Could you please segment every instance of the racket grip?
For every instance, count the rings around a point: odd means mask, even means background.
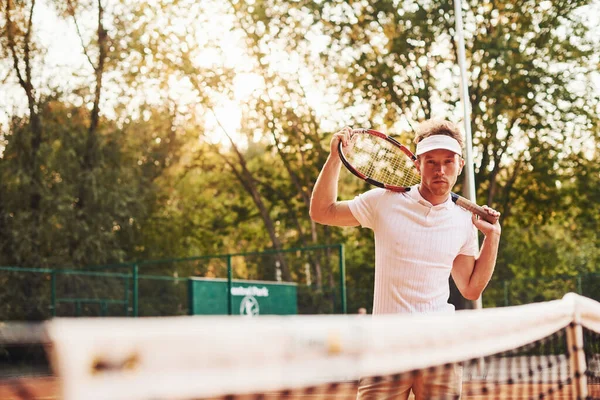
[[[483,208],[471,201],[465,198],[454,193],[452,193],[452,197],[454,202],[458,205],[471,212],[477,215],[481,218],[490,223],[493,224],[497,222],[498,218],[488,214]]]

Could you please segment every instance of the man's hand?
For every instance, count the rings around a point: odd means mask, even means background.
[[[347,201],[337,201],[337,188],[340,171],[342,163],[339,154],[338,146],[340,142],[344,147],[344,151],[350,151],[352,144],[352,134],[353,130],[349,127],[345,127],[333,135],[330,144],[330,154],[325,163],[321,171],[313,188],[309,213],[312,220],[323,225],[342,226],[358,226],[359,223],[352,213],[350,209]]]
[[[480,231],[487,237],[489,235],[496,235],[499,237],[501,233],[501,227],[499,221],[500,213],[497,211],[486,205],[482,206],[482,207],[496,222],[493,224],[490,223],[481,218],[479,218],[473,213],[472,219],[473,223],[477,228]]]
[[[352,139],[353,132],[352,128],[346,126],[336,133],[333,136],[330,143],[330,153],[334,156],[339,157],[338,144],[341,140],[344,151],[348,151],[351,150],[353,144],[351,139]]]

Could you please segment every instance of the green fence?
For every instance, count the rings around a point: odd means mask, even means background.
[[[287,249],[199,256],[187,258],[147,261],[126,265],[90,267],[89,269],[114,272],[124,267],[132,269],[131,274],[136,276],[137,288],[132,289],[137,295],[133,315],[146,316],[181,315],[190,314],[186,278],[193,277],[234,280],[250,280],[283,283],[293,283],[297,285],[297,305],[299,314],[347,313],[345,274],[344,246],[340,244]]]
[[[132,311],[130,305],[133,297],[130,292],[131,275],[124,273],[100,272],[64,269],[52,269],[9,267],[0,267],[0,283],[4,289],[0,297],[0,319],[5,320],[41,320],[56,316],[103,316],[130,315]]]
[[[188,315],[192,313],[189,289],[189,278],[221,279],[228,282],[241,281],[258,281],[295,284],[297,314],[355,313],[359,306],[368,306],[372,298],[372,288],[346,288],[344,250],[343,244],[272,251],[229,254],[90,267],[81,270],[10,267],[0,267],[0,320],[41,320],[59,316],[151,316]],[[600,301],[600,273],[588,273],[575,276],[560,276],[512,280],[492,280],[482,295],[484,307],[502,307],[558,299],[570,291]],[[227,313],[234,313],[234,303],[230,298]]]
[[[562,297],[567,293],[572,292],[600,301],[600,274],[596,273],[588,273],[575,276],[557,276],[538,278],[533,278],[506,280],[492,280],[482,295],[483,307],[498,307],[519,305],[558,299]]]
[[[0,283],[5,288],[0,295],[0,320],[40,320],[58,316],[151,316],[186,315],[191,313],[188,288],[190,278],[219,278],[232,282],[236,280],[255,280],[282,284],[295,283],[297,300],[297,312],[301,314],[347,313],[345,278],[344,245],[338,244],[291,249],[204,256],[87,267],[80,270],[9,267],[0,267]],[[231,304],[227,313],[234,313]]]
[[[0,321],[15,320],[30,320],[35,321],[51,318],[54,314],[54,310],[53,306],[55,293],[52,288],[53,274],[51,269],[29,268],[7,266],[5,267],[0,267],[0,300]]]

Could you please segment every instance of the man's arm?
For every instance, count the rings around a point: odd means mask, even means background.
[[[463,296],[469,300],[477,300],[481,295],[492,277],[496,262],[501,233],[501,228],[498,220],[494,225],[473,216],[473,224],[485,235],[478,258],[470,256],[458,255],[454,261],[452,271],[452,275],[457,287]],[[498,212],[486,206],[483,207],[492,215],[499,216]]]
[[[344,128],[343,130],[335,134],[332,139],[330,145],[331,151],[318,177],[313,189],[310,207],[310,216],[312,220],[318,223],[326,225],[343,226],[356,226],[360,225],[350,210],[348,202],[344,201],[337,201],[337,192],[339,175],[342,164],[338,152],[338,144],[341,139],[343,146],[348,145],[349,137],[351,132],[350,128]]]

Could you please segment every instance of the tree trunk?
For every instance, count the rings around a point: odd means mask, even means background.
[[[244,157],[229,134],[220,123],[217,118],[217,123],[228,138],[237,157],[241,171],[238,171],[235,165],[218,151],[217,152],[231,168],[233,173],[245,189],[250,195],[258,210],[265,225],[273,246],[277,250],[282,250],[282,245],[276,233],[275,225],[259,192],[254,178],[248,168]],[[277,255],[279,261],[284,281],[291,281],[291,275],[283,254],[279,252]]]
[[[43,185],[38,158],[38,152],[42,141],[43,131],[41,120],[39,113],[35,89],[32,82],[31,55],[30,41],[35,4],[35,0],[32,1],[27,22],[27,28],[23,40],[23,60],[19,59],[15,37],[15,25],[11,18],[11,11],[13,7],[13,0],[7,0],[5,10],[6,28],[9,50],[12,57],[13,67],[18,79],[19,84],[26,94],[28,104],[29,116],[30,137],[24,141],[24,167],[31,181],[27,193],[27,200],[32,217],[30,229],[30,236],[31,248],[27,260],[18,260],[22,263],[28,263],[34,266],[41,266],[41,261],[39,231],[41,224],[40,204],[42,199],[41,190]],[[21,71],[20,62],[24,63],[24,71]]]
[[[100,103],[103,84],[103,79],[107,50],[107,42],[108,36],[103,24],[104,9],[100,0],[96,1],[98,6],[97,21],[98,58],[95,64],[89,55],[80,32],[74,9],[70,6],[70,11],[82,43],[83,48],[89,63],[93,66],[95,78],[94,98],[93,105],[90,116],[90,122],[87,132],[87,136],[80,165],[81,171],[81,177],[78,189],[78,198],[75,205],[76,211],[76,219],[78,224],[85,225],[89,223],[87,208],[93,207],[93,203],[95,190],[93,186],[94,181],[92,177],[98,165],[98,143],[97,130],[99,125]],[[70,256],[75,264],[85,263],[92,260],[86,260],[80,259],[87,253],[80,251],[81,241],[79,238],[73,237],[70,244]],[[95,262],[99,262],[102,260],[93,260]]]

